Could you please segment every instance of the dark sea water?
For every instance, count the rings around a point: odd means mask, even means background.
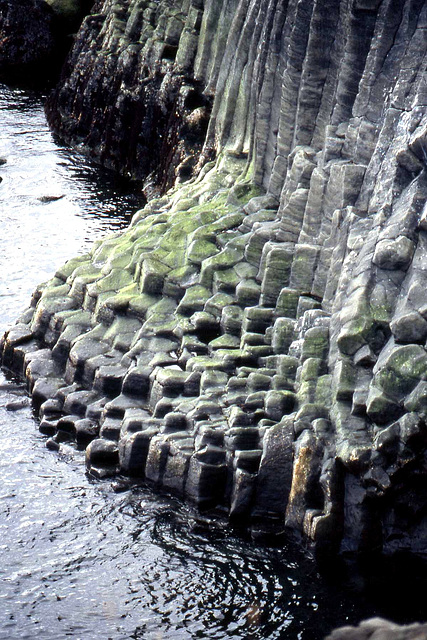
[[[131,639],[158,640],[287,638],[291,639],[320,640],[334,627],[374,614],[394,614],[385,607],[368,602],[363,594],[320,576],[314,562],[291,544],[277,550],[258,547],[228,530],[220,519],[203,517],[173,497],[155,495],[143,485],[119,492],[114,482],[97,482],[86,477],[82,453],[65,446],[59,454],[46,449],[22,385],[0,373],[0,639]],[[0,156],[7,161],[0,168],[0,327],[2,333],[27,305],[34,286],[52,276],[56,268],[102,235],[127,225],[133,212],[143,204],[136,187],[125,185],[89,163],[86,158],[54,142],[45,122],[41,96],[0,86]]]

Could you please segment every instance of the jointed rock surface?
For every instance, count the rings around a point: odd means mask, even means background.
[[[100,475],[117,472],[144,477],[203,506],[223,504],[231,519],[259,531],[294,529],[322,551],[426,551],[427,273],[427,91],[426,52],[427,4],[422,0],[163,0],[99,0],[84,22],[49,109],[49,120],[64,138],[87,149],[102,163],[144,180],[147,194],[158,194],[134,218],[129,229],[97,243],[88,254],[71,260],[34,293],[32,305],[2,340],[2,364],[27,378],[34,401],[40,408],[40,429],[57,443],[71,435],[87,446],[88,467]]]

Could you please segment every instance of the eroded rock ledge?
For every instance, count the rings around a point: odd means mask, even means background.
[[[86,19],[51,107],[51,121],[67,139],[88,147],[104,163],[173,189],[138,212],[128,230],[96,244],[89,254],[70,261],[35,292],[31,307],[1,341],[3,365],[26,377],[41,419],[40,429],[58,443],[71,436],[86,444],[89,469],[100,475],[118,472],[140,476],[204,505],[223,504],[231,518],[256,532],[287,527],[299,532],[321,552],[403,551],[426,553],[427,266],[426,152],[427,148],[426,53],[427,4],[422,0],[193,0],[150,2],[108,0],[96,3],[94,14]],[[196,138],[187,137],[192,122],[198,127]]]

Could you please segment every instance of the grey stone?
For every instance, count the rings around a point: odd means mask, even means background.
[[[171,443],[162,480],[163,486],[171,490],[180,495],[184,495],[186,482],[191,458],[193,451],[192,446],[182,446],[185,441],[184,440]]]
[[[160,485],[162,481],[166,466],[170,447],[169,443],[164,435],[157,436],[153,436],[150,441],[145,470],[146,477],[153,482]]]
[[[293,446],[293,419],[285,418],[282,422],[268,429],[263,439],[263,451],[258,474],[254,508],[254,516],[263,517],[271,513],[283,517],[285,513],[292,480]],[[276,490],[280,485],[280,491]]]
[[[42,419],[39,425],[39,431],[44,434],[49,436],[53,436],[56,433],[57,429],[57,420],[44,418],[45,419]]]
[[[121,472],[128,475],[140,476],[144,476],[147,457],[151,438],[156,434],[156,429],[149,429],[130,434],[120,439],[118,447],[119,461]]]
[[[85,418],[86,419],[77,420],[75,423],[75,434],[76,442],[80,444],[86,444],[97,437],[99,433],[99,425],[95,422],[89,419]]]
[[[224,495],[227,475],[227,468],[225,464],[212,464],[191,456],[185,489],[186,495],[200,506],[206,507],[214,505],[221,501]]]
[[[165,416],[164,427],[166,432],[183,431],[187,428],[188,424],[187,418],[184,414],[177,412],[170,412]]]
[[[421,380],[405,401],[404,405],[406,410],[412,412],[416,412],[424,416],[427,415],[427,382]]]
[[[119,441],[121,433],[121,422],[120,418],[108,417],[103,420],[99,433],[100,438],[117,442]]]
[[[237,521],[241,522],[242,518],[247,518],[251,510],[256,483],[256,477],[242,469],[237,468],[234,474],[234,479],[231,496],[229,514],[231,519]]]
[[[393,420],[401,414],[401,407],[389,397],[385,393],[373,386],[371,386],[367,400],[367,414],[372,420],[378,424],[386,424]]]
[[[119,459],[119,455],[117,443],[109,440],[99,439],[95,439],[90,443],[86,449],[86,464],[88,468],[100,466],[101,467],[114,465],[118,463]]]
[[[391,270],[407,268],[413,256],[415,248],[414,243],[408,238],[404,236],[400,236],[394,240],[381,240],[376,247],[373,259],[374,264],[383,269]]]
[[[390,324],[390,328],[395,338],[396,342],[403,343],[423,343],[427,337],[427,322],[418,312],[410,312],[394,319]]]

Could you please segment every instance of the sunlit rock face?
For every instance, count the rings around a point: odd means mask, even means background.
[[[70,261],[35,292],[31,306],[2,340],[3,365],[26,377],[51,447],[72,436],[87,446],[87,465],[98,476],[119,472],[141,477],[205,506],[223,505],[232,521],[259,534],[293,529],[320,552],[426,551],[427,273],[427,106],[426,48],[427,6],[424,0],[192,0],[148,2],[108,0],[96,3],[92,15],[85,20],[49,109],[51,122],[64,138],[83,147],[105,164],[144,180],[147,193],[162,193],[135,216],[129,229],[96,244],[90,253]]]

